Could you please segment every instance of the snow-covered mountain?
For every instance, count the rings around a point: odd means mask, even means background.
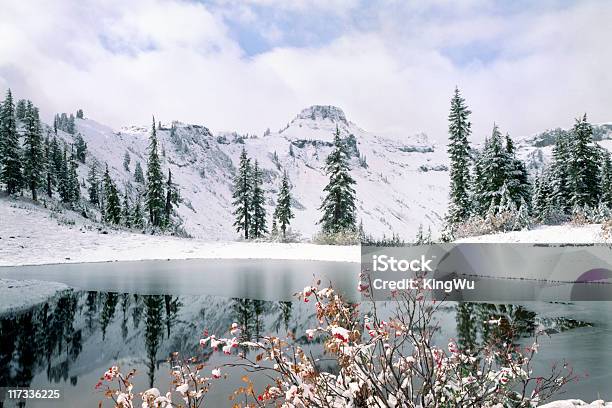
[[[331,149],[334,132],[337,126],[350,147],[352,174],[356,181],[358,219],[362,221],[366,232],[378,237],[395,233],[406,239],[412,239],[419,225],[431,226],[434,231],[439,227],[446,208],[448,183],[446,147],[429,142],[425,135],[407,136],[400,141],[382,137],[362,129],[347,118],[341,109],[331,106],[313,106],[303,110],[279,132],[267,132],[262,136],[244,136],[229,132],[213,134],[204,126],[177,122],[163,123],[157,134],[161,145],[164,170],[171,169],[184,201],[178,210],[186,231],[195,237],[210,239],[235,239],[238,235],[232,226],[232,182],[240,152],[244,148],[252,159],[258,161],[263,174],[269,220],[273,210],[282,171],[287,170],[293,187],[295,218],[291,227],[308,239],[320,229],[317,223],[321,215],[319,208],[327,178],[323,169],[325,160]],[[126,185],[133,194],[139,187],[133,176],[136,161],[145,168],[150,126],[134,126],[115,130],[88,118],[76,120],[76,128],[88,145],[88,154],[85,165],[80,165],[79,176],[84,179],[94,157],[102,164],[107,163],[112,175],[123,192]],[[123,161],[126,150],[131,157],[130,172],[124,170]],[[72,143],[72,135],[59,131],[59,137]]]

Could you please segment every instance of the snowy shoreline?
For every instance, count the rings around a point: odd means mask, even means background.
[[[238,242],[210,242],[188,239],[167,237],[166,240],[154,240],[148,243],[146,239],[140,244],[130,246],[130,241],[124,242],[125,246],[118,248],[114,247],[100,248],[80,248],[78,255],[64,256],[68,254],[46,255],[35,254],[31,251],[21,251],[17,253],[10,253],[0,249],[0,267],[47,265],[52,265],[82,263],[109,263],[123,261],[186,260],[209,259],[297,260],[360,263],[360,246],[333,246],[304,243],[260,243]]]
[[[575,399],[569,399],[567,400],[560,400],[551,402],[540,406],[540,408],[571,408],[580,407],[591,408],[612,407],[612,402],[605,402],[602,400],[597,400],[590,403],[585,402],[581,400]]]
[[[20,312],[45,301],[63,291],[71,289],[68,286],[61,283],[32,280],[17,280],[0,278],[0,315]]]

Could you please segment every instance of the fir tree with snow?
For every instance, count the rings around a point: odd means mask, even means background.
[[[103,185],[105,200],[104,222],[117,225],[121,223],[121,205],[116,186],[109,173],[108,164],[106,167],[103,179]]]
[[[46,136],[44,144],[44,179],[46,187],[46,192],[48,197],[51,198],[53,195],[53,189],[56,182],[54,172],[53,154],[52,145],[49,136]]]
[[[144,226],[144,216],[142,211],[141,200],[140,196],[138,196],[135,201],[132,212],[131,217],[131,223],[134,228],[142,229]]]
[[[124,193],[121,212],[121,218],[122,222],[125,227],[130,228],[132,225],[132,215],[130,207],[128,194],[127,189],[127,187]]]
[[[58,175],[59,191],[60,197],[63,203],[68,204],[72,202],[70,180],[70,174],[68,155],[67,151],[67,147],[68,146],[64,145],[63,154],[60,161],[60,167]]]
[[[234,226],[237,232],[243,232],[245,240],[249,238],[249,234],[251,227],[251,212],[252,196],[251,173],[252,173],[250,161],[244,148],[243,149],[240,156],[239,167],[234,180],[233,195],[233,203],[234,209],[233,214],[235,217]]]
[[[158,152],[158,143],[155,124],[155,119],[153,118],[152,126],[151,130],[147,166],[146,197],[146,205],[149,215],[149,220],[152,226],[157,227],[161,227],[164,221],[163,217],[165,205],[163,182],[163,178],[160,158]]]
[[[333,149],[326,160],[325,171],[329,178],[329,182],[324,189],[326,195],[319,209],[323,211],[323,215],[319,222],[324,233],[337,233],[347,231],[356,231],[356,225],[355,191],[353,187],[355,181],[351,176],[345,142],[341,139],[339,128],[336,126]]]
[[[172,224],[171,216],[173,212],[174,207],[178,206],[180,200],[180,196],[178,186],[173,182],[172,177],[172,173],[170,169],[168,171],[168,177],[166,183],[166,196],[164,210],[164,225],[167,227]]]
[[[521,202],[517,212],[516,212],[514,220],[514,230],[518,230],[529,229],[531,226],[531,219],[529,213],[529,207],[527,203],[524,199],[521,199]]]
[[[86,163],[85,162],[87,151],[87,144],[80,133],[77,133],[75,137],[74,138],[74,144],[76,151],[76,159],[82,163]]]
[[[469,116],[471,112],[467,107],[464,99],[461,95],[459,89],[455,87],[455,91],[451,103],[451,107],[449,117],[449,139],[448,152],[450,160],[450,199],[448,221],[452,223],[463,221],[470,215],[469,178],[470,149],[468,138],[471,132],[471,124],[469,120]]]
[[[599,189],[600,185],[599,181],[598,154],[596,147],[592,145],[592,138],[593,130],[585,114],[582,118],[578,118],[572,130],[573,138],[570,148],[569,163],[569,171],[568,178],[570,190],[570,200],[572,207],[595,207],[599,199]]]
[[[485,140],[484,148],[478,156],[475,166],[473,194],[474,204],[477,214],[482,216],[487,212],[493,211],[494,214],[507,208],[512,203],[516,209],[522,200],[529,204],[531,194],[526,167],[515,155],[513,143],[509,136],[503,137],[497,125],[494,125],[491,137]]]
[[[291,204],[291,187],[287,173],[285,170],[283,174],[277,200],[277,205],[274,214],[274,218],[280,225],[283,237],[285,239],[287,229],[291,221],[294,217]]]
[[[266,223],[266,216],[264,191],[262,187],[263,180],[262,179],[262,173],[257,160],[256,160],[253,167],[252,174],[252,195],[251,210],[252,214],[251,219],[251,226],[250,237],[253,238],[260,238],[265,235],[268,231]]]
[[[70,203],[73,204],[77,202],[80,198],[80,184],[78,179],[76,155],[73,152],[70,156],[68,167],[68,183],[69,189]]]
[[[16,127],[15,108],[11,91],[9,88],[0,110],[0,147],[2,151],[1,155],[2,161],[0,171],[0,182],[4,183],[7,193],[12,194],[19,192],[23,185],[23,178],[21,160],[21,148]]]
[[[601,168],[600,185],[601,196],[600,203],[602,203],[609,208],[612,208],[612,158],[610,153],[606,150],[602,150],[601,154],[602,158]]]
[[[555,141],[550,168],[551,195],[550,199],[554,200],[556,207],[560,209],[563,213],[569,213],[570,207],[569,164],[570,166],[570,146],[571,140],[564,134],[560,134]]]
[[[79,119],[84,119],[84,114],[82,109],[78,109],[76,113],[76,118]]]
[[[506,134],[506,150],[508,157],[508,172],[506,182],[509,191],[509,195],[518,209],[524,202],[528,210],[531,199],[531,187],[528,172],[525,165],[521,160],[517,158],[514,146],[514,142],[508,134]]]
[[[88,194],[90,203],[96,206],[100,205],[99,183],[100,183],[99,179],[98,170],[98,163],[96,159],[94,159],[91,164],[90,170],[89,170],[87,179],[88,187]]]
[[[125,155],[124,153],[123,166],[125,171],[130,172],[130,166],[131,158],[129,153],[126,149]]]
[[[16,119],[21,121],[25,121],[27,112],[28,101],[24,99],[20,99],[16,104],[15,113]]]
[[[144,184],[145,182],[143,171],[141,166],[140,162],[137,162],[135,166],[134,173],[134,179],[137,183],[141,183]]]
[[[66,122],[65,129],[66,132],[72,135],[74,135],[76,131],[75,118],[73,114],[70,114],[70,115]]]
[[[29,100],[25,108],[24,127],[24,174],[25,184],[30,191],[34,201],[37,201],[37,192],[43,182],[43,174],[45,166],[44,153],[39,115],[38,110]]]

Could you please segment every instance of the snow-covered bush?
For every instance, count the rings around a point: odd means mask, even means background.
[[[384,318],[369,292],[369,282],[363,281],[358,285],[365,298],[360,307],[365,307],[360,313],[357,305],[348,303],[332,287],[307,286],[297,296],[301,301],[314,304],[318,325],[304,331],[307,339],[323,343],[324,357],[315,356],[292,337],[263,336],[256,341],[240,339],[240,327],[235,323],[230,327],[228,338],[206,334],[200,341],[201,347],[236,357],[235,361],[220,367],[208,368],[195,359],[173,364],[171,391],[163,395],[156,388],[134,395],[130,374],[123,376],[115,366],[105,374],[98,385],[118,408],[132,407],[134,399],[142,399],[142,408],[183,406],[192,407],[203,406],[203,400],[211,385],[222,376],[224,368],[243,368],[245,375],[241,378],[246,385],[237,389],[230,397],[234,402],[233,406],[302,408],[313,407],[339,408],[344,407],[429,407],[440,408],[463,407],[530,407],[538,405],[557,393],[570,381],[576,378],[567,364],[556,364],[543,376],[533,374],[532,362],[539,349],[537,339],[526,347],[514,344],[512,323],[501,318],[484,321],[491,333],[483,343],[470,349],[451,339],[442,346],[437,340],[439,329],[436,317],[443,303],[432,301],[426,290],[397,293],[389,302],[393,307],[389,318]],[[249,373],[259,373],[270,382],[257,391]]]
[[[361,240],[358,231],[350,230],[345,230],[338,232],[334,233],[326,232],[320,232],[313,237],[313,242],[317,244],[324,245],[359,245]]]

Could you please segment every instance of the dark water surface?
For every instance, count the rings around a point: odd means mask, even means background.
[[[203,355],[197,343],[203,330],[223,334],[234,320],[246,328],[244,335],[254,339],[265,333],[295,333],[298,340],[305,342],[304,330],[314,325],[312,304],[290,301],[291,294],[311,282],[314,275],[331,281],[354,297],[358,265],[327,262],[292,261],[241,261],[178,261],[126,262],[77,265],[57,265],[37,267],[0,268],[0,277],[19,279],[44,279],[66,283],[76,289],[59,294],[48,301],[16,314],[0,314],[0,386],[19,386],[45,389],[59,388],[65,397],[62,401],[27,402],[27,407],[95,407],[102,398],[93,387],[109,365],[118,364],[125,370],[137,368],[136,390],[145,390],[152,382],[162,390],[167,388],[169,366],[165,359],[175,350],[186,356],[201,355],[210,369],[228,360],[218,353]],[[465,346],[485,341],[488,329],[482,322],[493,317],[500,317],[521,327],[515,342],[527,344],[535,331],[543,329],[549,334],[540,339],[541,349],[536,358],[536,370],[546,371],[554,361],[567,359],[578,373],[588,373],[588,377],[567,387],[567,394],[559,398],[612,399],[612,325],[610,321],[612,302],[583,302],[562,304],[535,302],[520,305],[448,302],[439,317],[442,327],[441,342],[452,336]],[[231,406],[226,397],[240,384],[240,375],[236,372],[229,380],[218,382],[209,396],[209,406],[222,407]],[[264,385],[266,380],[260,377],[255,384]],[[313,344],[314,352],[320,351],[320,345]]]

